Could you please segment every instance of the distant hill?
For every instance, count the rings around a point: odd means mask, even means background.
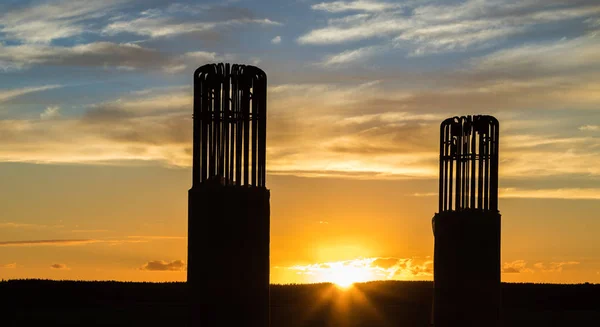
[[[0,326],[146,326],[186,326],[188,309],[186,301],[187,291],[185,283],[88,282],[74,281],[19,280],[0,282]],[[271,327],[349,326],[384,326],[423,327],[428,326],[431,312],[432,290],[433,284],[429,282],[382,281],[357,284],[348,291],[329,284],[287,285],[271,285]],[[600,326],[600,285],[585,284],[571,285],[541,284],[502,284],[504,326]]]

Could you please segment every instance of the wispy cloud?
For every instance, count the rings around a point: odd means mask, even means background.
[[[151,240],[185,240],[188,238],[185,236],[170,236],[152,235],[148,235],[144,236],[126,236],[131,239]]]
[[[271,40],[272,45],[273,44],[280,44],[282,39],[281,36],[277,36],[275,37]]]
[[[0,89],[0,103],[29,93],[37,92],[54,89],[62,87],[62,85],[52,84],[54,85],[46,85],[42,86],[30,87],[15,89]],[[1,66],[1,61],[0,64]]]
[[[108,35],[114,35],[126,32],[156,38],[188,33],[212,31],[219,28],[228,27],[241,26],[250,24],[263,25],[281,25],[281,23],[265,18],[255,18],[244,13],[238,17],[222,21],[214,20],[198,21],[197,16],[192,19],[173,15],[173,10],[152,9],[143,11],[136,18],[127,18],[116,20],[105,27],[102,32]]]
[[[372,1],[344,1],[326,2],[314,5],[311,9],[333,13],[352,11],[359,11],[360,13],[329,19],[326,26],[314,29],[298,38],[299,44],[320,44],[341,43],[371,39],[383,39],[389,45],[410,49],[410,55],[423,55],[442,52],[459,51],[469,48],[488,46],[511,35],[527,33],[535,29],[535,25],[574,19],[584,20],[600,12],[600,5],[575,4],[571,7],[561,7],[548,3],[537,1],[529,1],[511,4],[490,0],[472,0],[449,5],[412,2],[402,5]]]
[[[7,39],[17,40],[26,43],[36,43],[47,44],[54,40],[77,36],[87,31],[91,21],[105,15],[117,6],[126,1],[122,0],[108,0],[104,1],[82,0],[65,0],[57,2],[45,2],[39,3],[26,7],[16,6],[0,15],[0,31],[4,34]]]
[[[26,246],[46,246],[50,245],[61,246],[80,245],[84,244],[97,243],[97,240],[85,239],[64,239],[60,240],[36,240],[14,241],[4,241],[0,242],[0,247],[5,247]]]
[[[20,120],[0,120],[0,127],[4,132],[1,136],[4,146],[0,153],[0,161],[38,162],[107,163],[113,161],[131,160],[148,161],[152,160],[185,166],[189,164],[189,142],[191,135],[191,117],[188,112],[191,105],[191,94],[180,91],[173,91],[151,96],[135,95],[117,101],[98,104],[90,108],[82,117],[64,117],[59,120],[24,119]],[[111,122],[111,127],[107,128],[106,122]],[[91,152],[83,149],[96,149]]]
[[[17,267],[17,264],[15,263],[7,263],[9,264],[4,264],[0,265],[0,268],[11,269],[13,269]]]
[[[600,189],[596,188],[569,188],[547,189],[526,189],[510,187],[511,188],[499,188],[499,198],[521,198],[544,199],[583,200],[596,200],[600,199]],[[432,192],[428,193],[414,193],[411,195],[420,197],[425,196],[438,196],[438,192]]]
[[[383,49],[380,47],[363,47],[356,49],[343,51],[343,52],[325,57],[323,61],[319,64],[322,66],[337,66],[346,64],[350,63],[363,61],[369,58]]]
[[[57,228],[61,228],[65,226],[61,225],[50,225],[42,224],[30,223],[14,222],[10,222],[2,221],[4,222],[0,222],[0,228],[13,228],[34,229],[40,229]]]
[[[78,67],[94,67],[104,69],[111,68],[117,71],[130,72],[140,69],[148,71],[161,71],[169,73],[177,73],[183,71],[189,66],[196,67],[210,62],[232,60],[234,56],[227,54],[219,54],[215,52],[199,51],[193,51],[180,54],[169,53],[150,48],[146,48],[134,43],[116,43],[103,41],[71,46],[61,46],[30,44],[7,46],[0,44],[0,69],[7,70],[19,70],[41,65],[45,66]]]
[[[588,200],[600,200],[600,189],[596,188],[572,188],[550,189],[528,189],[506,188],[501,188],[499,191],[499,196],[503,198],[527,198],[550,199]]]
[[[149,68],[157,66],[167,65],[172,58],[167,55],[155,50],[142,47],[136,44],[126,43],[95,42],[71,46],[59,46],[32,44],[27,44],[11,46],[4,46],[0,44],[0,67],[6,70],[27,68],[34,65],[59,66],[116,67],[129,67],[133,69],[144,67]]]
[[[135,243],[146,242],[146,240],[118,239],[53,239],[49,240],[34,240],[12,241],[4,241],[0,242],[0,247],[40,246],[71,246],[91,244],[98,243],[102,243],[112,245],[116,245],[124,243]]]
[[[314,10],[318,10],[336,13],[350,11],[380,12],[386,10],[397,8],[402,6],[399,4],[379,1],[365,0],[358,0],[354,1],[342,1],[324,2],[312,5],[311,8]]]
[[[438,137],[439,121],[469,105],[476,108],[492,105],[520,108],[519,104],[497,102],[522,98],[528,105],[538,96],[552,96],[539,104],[556,102],[551,92],[513,85],[507,90],[505,85],[491,83],[484,88],[474,89],[457,77],[454,87],[435,91],[398,91],[377,80],[358,83],[283,84],[269,86],[270,125],[267,153],[271,174],[387,179],[394,178],[437,178]],[[0,120],[1,136],[0,161],[92,163],[98,164],[124,161],[153,162],[188,167],[191,162],[191,115],[192,93],[188,86],[137,91],[112,100],[90,105],[82,116],[64,116],[57,120]],[[573,135],[550,134],[546,131],[510,131],[503,133],[501,174],[508,177],[556,176],[568,174],[589,174],[600,177],[600,168],[595,164],[600,158],[600,141],[589,133]],[[502,190],[501,197],[597,198],[598,190],[570,188],[561,191],[512,189]],[[497,117],[510,128],[525,122],[512,116],[507,121],[501,111]],[[537,121],[524,121],[535,126],[539,125]],[[211,58],[212,53],[201,53]],[[81,150],[95,148],[93,152]]]
[[[594,35],[588,35],[569,39],[564,39],[556,41],[531,44],[500,50],[492,53],[483,57],[474,59],[473,64],[475,69],[480,71],[491,72],[521,76],[535,74],[539,76],[564,72],[578,72],[585,71],[590,69],[597,70],[600,63],[600,57],[596,54],[600,52],[600,39]]]

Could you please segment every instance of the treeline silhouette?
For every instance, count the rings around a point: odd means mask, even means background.
[[[12,280],[0,282],[0,311],[1,326],[186,326],[188,310],[186,284],[181,282],[165,283],[62,281],[38,280]],[[330,283],[312,284],[271,285],[271,327],[362,326],[393,326],[428,327],[431,310],[433,287],[432,282],[377,281],[357,284],[348,290],[340,289]],[[502,284],[503,326],[600,326],[600,284]],[[231,314],[235,314],[235,308],[231,308]]]

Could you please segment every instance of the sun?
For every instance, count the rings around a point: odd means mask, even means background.
[[[349,265],[341,265],[332,267],[328,273],[328,280],[336,285],[341,288],[346,289],[350,287],[355,283],[369,281],[371,276],[370,277],[369,271],[362,267],[353,266]]]
[[[342,276],[338,279],[333,281],[334,284],[339,287],[343,289],[346,289],[352,286],[356,281],[352,280],[351,278],[347,278]]]

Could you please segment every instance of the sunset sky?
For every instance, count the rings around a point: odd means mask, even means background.
[[[500,211],[502,215],[502,280],[508,282],[600,282],[600,3],[596,0],[340,1],[328,2],[304,0],[235,1],[93,0],[40,1],[1,0],[0,9],[0,278],[102,279],[141,281],[185,281],[187,238],[187,192],[191,185],[192,75],[197,66],[216,61],[257,65],[268,74],[267,186],[271,191],[271,282],[278,283],[387,279],[432,280],[433,244],[431,220],[437,209],[439,123],[448,116],[489,113],[500,120]]]

